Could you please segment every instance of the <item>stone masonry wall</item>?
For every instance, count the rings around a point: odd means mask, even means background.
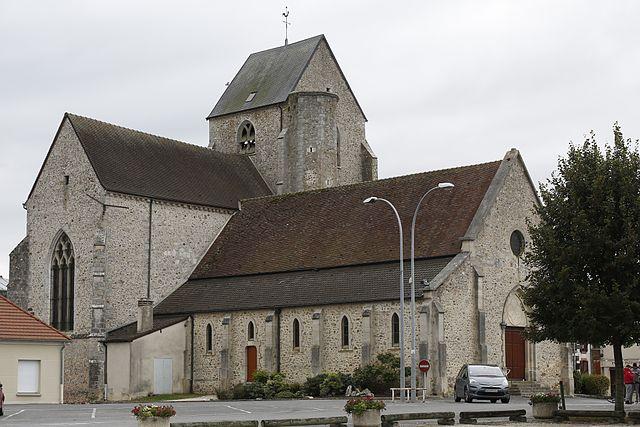
[[[29,294],[29,238],[25,237],[10,253],[10,270],[9,281],[7,289],[7,297],[23,309],[28,310]]]
[[[439,302],[444,309],[444,338],[446,345],[446,352],[445,393],[451,392],[455,384],[455,379],[460,368],[466,363],[480,362],[477,350],[478,335],[476,325],[477,321],[474,284],[472,265],[468,262],[464,262],[457,270],[452,273],[437,291],[435,300]],[[437,341],[432,336],[430,359],[435,360],[437,356]]]
[[[226,153],[241,154],[241,148],[237,141],[237,135],[240,125],[246,120],[250,121],[255,129],[255,154],[249,155],[271,189],[276,191],[276,183],[281,180],[282,141],[277,139],[282,128],[281,123],[283,113],[280,106],[269,106],[262,108],[237,113],[209,119],[209,148]]]
[[[75,318],[73,335],[87,335],[91,327],[90,312],[93,277],[92,263],[95,234],[100,227],[102,205],[88,196],[102,201],[105,194],[69,122],[65,120],[38,179],[31,196],[27,201],[27,234],[29,238],[29,269],[30,275],[29,304],[34,310],[34,314],[46,322],[50,322],[50,265],[53,248],[62,230],[70,237],[75,255]],[[69,177],[69,184],[65,185],[65,175]]]
[[[137,311],[137,300],[146,296],[147,285],[148,251],[149,200],[131,196],[110,193],[107,199],[108,204],[120,206],[124,208],[107,208],[104,222],[107,265],[105,275],[106,288],[105,305],[106,330],[112,329],[135,320]],[[185,282],[195,266],[231,216],[231,211],[154,200],[153,205],[151,243],[151,298],[156,305],[170,293]]]
[[[280,316],[280,335],[281,369],[289,381],[302,382],[308,377],[313,375],[311,356],[313,322],[312,318],[314,313],[320,312],[322,328],[321,341],[321,372],[351,372],[362,364],[363,332],[363,311],[370,309],[372,320],[372,361],[376,354],[389,351],[398,353],[400,348],[391,345],[391,315],[398,312],[399,302],[381,302],[369,304],[345,304],[330,306],[290,308],[282,309]],[[258,353],[258,369],[265,369],[266,325],[265,319],[271,312],[266,309],[246,312],[214,313],[195,314],[194,349],[194,391],[204,393],[211,393],[220,387],[220,338],[223,334],[222,318],[230,316],[230,365],[232,369],[231,385],[244,382],[246,377],[246,346],[256,345]],[[409,307],[405,305],[405,358],[407,367],[410,362],[410,336]],[[348,348],[342,348],[340,322],[344,315],[348,316],[350,329],[350,344]],[[292,327],[294,318],[300,321],[300,349],[293,349]],[[206,353],[206,325],[211,323],[213,331],[213,351]],[[254,320],[257,335],[252,343],[246,340],[248,320]],[[418,334],[421,325],[417,324]]]
[[[370,171],[363,174],[363,166],[361,146],[365,141],[365,126],[366,120],[358,106],[354,97],[348,86],[347,81],[343,78],[338,65],[332,56],[327,43],[323,40],[314,54],[294,91],[328,91],[336,94],[339,98],[336,114],[336,119],[341,141],[341,166],[339,170],[339,185],[363,182],[363,176],[370,175]],[[377,175],[372,179],[377,179]]]
[[[496,202],[486,218],[475,241],[468,243],[471,249],[473,265],[480,270],[483,276],[481,280],[484,306],[486,314],[486,337],[488,362],[505,366],[504,347],[504,334],[500,325],[503,320],[504,307],[509,293],[525,283],[527,270],[522,260],[517,258],[512,252],[510,246],[510,235],[516,229],[523,233],[526,243],[531,242],[525,218],[537,219],[534,212],[535,195],[527,179],[523,165],[515,158],[511,158],[512,163],[504,186],[498,194]],[[535,345],[536,370],[535,375],[537,381],[544,385],[551,386],[557,384],[565,361],[561,354],[562,344],[541,343]]]

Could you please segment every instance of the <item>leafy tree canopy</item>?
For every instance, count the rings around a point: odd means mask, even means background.
[[[530,285],[523,291],[523,300],[530,310],[531,325],[526,334],[534,341],[551,340],[562,342],[577,342],[601,345],[611,344],[618,348],[640,342],[640,157],[636,143],[624,139],[617,122],[614,126],[615,142],[601,149],[598,145],[593,130],[581,146],[571,144],[567,156],[559,159],[557,172],[540,188],[542,204],[536,208],[541,221],[529,225],[532,243],[526,259],[531,268]]]

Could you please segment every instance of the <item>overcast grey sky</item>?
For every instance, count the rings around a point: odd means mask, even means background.
[[[640,62],[640,1],[483,1],[479,0],[361,1],[211,1],[65,1],[0,0],[0,275],[8,277],[10,250],[24,237],[26,217],[22,207],[65,110],[140,130],[202,145],[207,144],[206,116],[249,53],[280,45],[284,39],[281,13],[286,3],[291,11],[290,42],[324,33],[368,118],[367,139],[379,158],[381,177],[500,159],[511,146],[520,149],[535,181],[546,180],[571,140],[578,142],[593,128],[602,141],[612,141],[611,126],[618,119],[627,137],[639,138]]]

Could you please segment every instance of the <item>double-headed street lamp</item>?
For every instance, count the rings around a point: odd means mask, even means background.
[[[452,183],[444,182],[430,189],[422,196],[417,205],[412,219],[411,240],[411,303],[410,308],[412,341],[411,354],[411,400],[415,400],[416,396],[416,339],[415,306],[415,284],[414,269],[415,225],[418,211],[422,202],[431,191],[438,189],[447,189],[455,187]],[[397,210],[393,204],[386,199],[375,197],[369,197],[362,202],[365,204],[372,204],[378,201],[384,202],[390,206],[395,213],[398,223],[400,240],[399,251],[400,273],[400,305],[399,328],[400,366],[400,397],[401,401],[405,401],[405,375],[404,340],[404,297],[403,238],[402,223]]]
[[[417,362],[416,353],[416,332],[415,309],[415,272],[414,268],[415,260],[415,225],[418,211],[422,202],[430,192],[439,189],[450,189],[454,187],[454,184],[447,182],[443,182],[430,189],[422,196],[417,205],[412,219],[411,234],[411,274],[410,278],[411,288],[411,304],[410,308],[412,341],[411,354],[411,375],[410,379],[411,387],[411,400],[415,402],[416,396],[416,366]]]
[[[404,273],[403,262],[404,258],[403,253],[403,232],[401,220],[397,210],[393,204],[384,198],[370,197],[363,201],[364,204],[372,204],[378,201],[386,202],[391,207],[395,214],[398,222],[400,243],[399,244],[400,281],[400,305],[399,328],[400,360],[400,399],[402,403],[405,399],[405,371],[404,348]]]

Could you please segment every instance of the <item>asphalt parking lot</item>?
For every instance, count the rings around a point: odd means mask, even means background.
[[[314,399],[310,400],[253,401],[172,402],[178,414],[171,420],[177,422],[190,422],[216,420],[254,420],[258,419],[320,417],[344,415],[343,408],[345,400],[328,400]],[[92,425],[115,426],[137,426],[137,422],[129,412],[135,403],[117,404],[54,405],[5,405],[5,416],[0,419],[0,425],[19,426],[77,426]],[[431,411],[453,411],[457,413],[461,411],[499,409],[526,409],[530,418],[531,408],[525,398],[513,397],[511,403],[507,404],[478,402],[470,403],[456,403],[451,399],[431,399],[424,403],[409,403],[387,402],[387,413]],[[567,409],[591,409],[612,410],[614,405],[604,400],[576,398],[568,398]],[[407,422],[407,426],[416,425]]]

